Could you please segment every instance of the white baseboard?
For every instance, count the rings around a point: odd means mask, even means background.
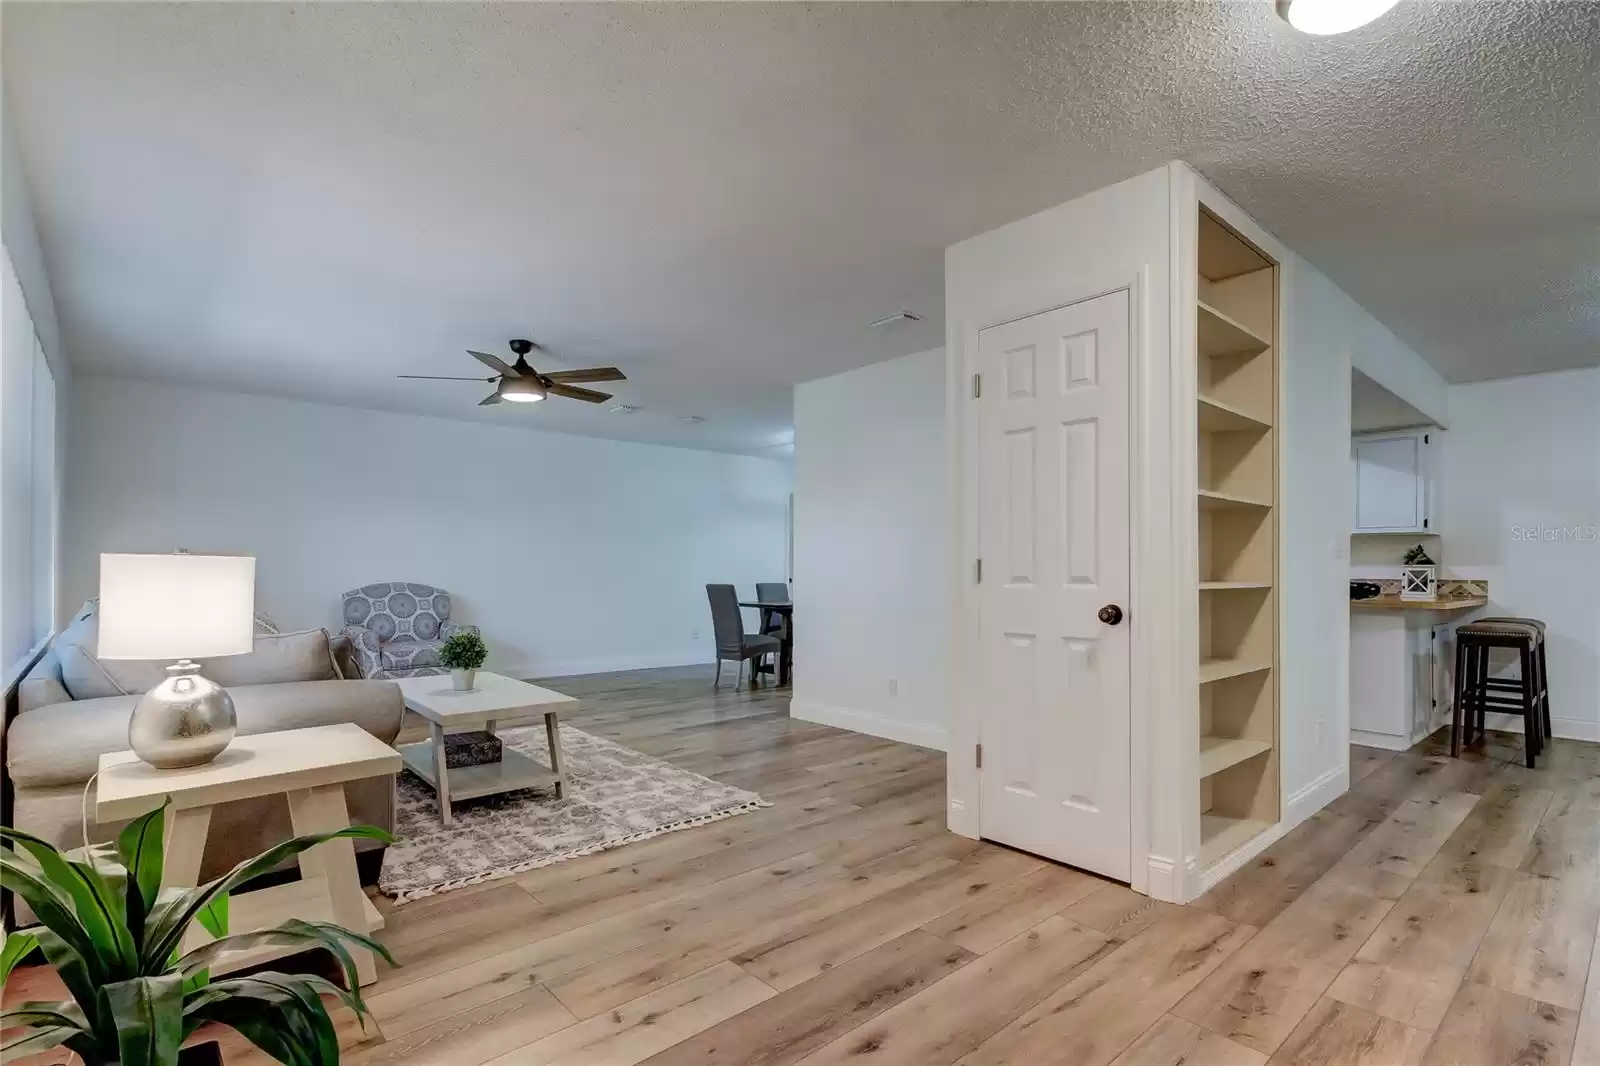
[[[710,664],[703,651],[691,650],[680,652],[565,660],[541,660],[536,662],[507,664],[491,663],[489,668],[504,675],[520,678],[550,678],[584,674],[607,673],[634,670]]]
[[[1348,766],[1342,764],[1334,767],[1310,783],[1291,794],[1285,806],[1284,821],[1289,828],[1294,828],[1349,790],[1349,775]]]
[[[1600,722],[1588,720],[1581,720],[1552,716],[1551,723],[1554,737],[1592,742],[1600,742]],[[1523,721],[1520,714],[1487,713],[1485,717],[1487,727],[1491,729],[1520,734],[1523,730]]]
[[[791,702],[790,715],[796,719],[831,726],[886,739],[942,751],[948,751],[948,734],[945,729],[924,724],[886,718],[857,711],[794,698]]]
[[[1406,751],[1413,745],[1409,737],[1369,731],[1351,728],[1350,733],[1350,743],[1362,746],[1394,751]]]
[[[1212,866],[1201,875],[1197,897],[1246,865],[1311,816],[1348,791],[1348,767],[1340,764],[1290,795],[1285,803],[1282,820]]]
[[[1182,903],[1186,870],[1171,859],[1163,856],[1148,855],[1145,874],[1145,890],[1147,895],[1165,902]]]

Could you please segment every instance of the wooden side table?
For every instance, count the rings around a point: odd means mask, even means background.
[[[163,887],[196,887],[213,806],[230,801],[281,794],[286,798],[295,834],[330,832],[350,825],[344,792],[345,782],[399,773],[401,754],[352,723],[237,737],[216,760],[201,766],[164,771],[141,762],[131,750],[100,756],[95,815],[101,823],[133,818],[171,801],[166,813]],[[269,928],[289,919],[332,922],[357,932],[372,932],[382,927],[383,918],[361,890],[351,838],[330,840],[299,854],[300,881],[235,894],[230,897],[230,934]],[[211,970],[226,973],[295,953],[304,948],[269,946],[228,953]],[[362,986],[376,980],[376,968],[370,951],[350,946]],[[189,950],[212,939],[196,922],[185,935],[183,950]]]

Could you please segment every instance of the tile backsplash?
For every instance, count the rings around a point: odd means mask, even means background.
[[[1436,599],[1442,600],[1484,598],[1488,597],[1488,582],[1483,580],[1471,580],[1448,578],[1439,578],[1437,584]],[[1389,596],[1399,596],[1402,582],[1397,578],[1369,578],[1380,586],[1380,595]]]

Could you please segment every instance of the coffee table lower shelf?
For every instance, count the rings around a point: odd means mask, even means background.
[[[446,770],[448,801],[469,799],[521,789],[561,783],[561,775],[507,746],[503,746],[501,761],[482,765],[450,768]],[[441,792],[435,770],[434,742],[430,740],[399,746],[399,750],[407,768],[430,785],[437,793]],[[447,801],[441,796],[441,807]]]

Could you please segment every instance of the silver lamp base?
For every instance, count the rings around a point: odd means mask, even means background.
[[[145,762],[158,768],[168,769],[200,765],[213,760],[226,748],[236,734],[237,722],[233,702],[223,687],[200,675],[200,664],[183,660],[167,668],[168,678],[140,698],[130,717],[128,735],[130,748]]]

